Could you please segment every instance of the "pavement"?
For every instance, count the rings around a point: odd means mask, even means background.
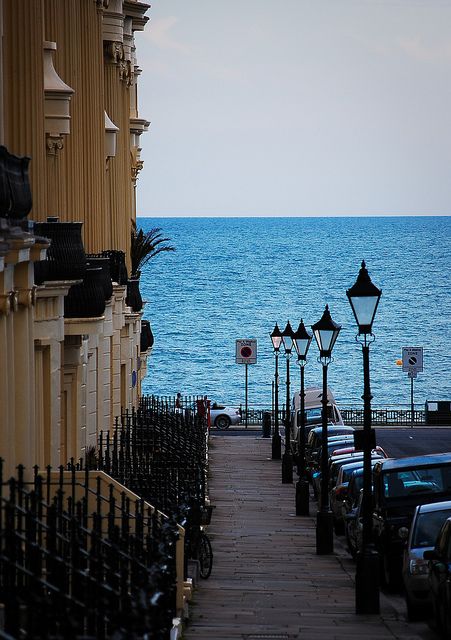
[[[212,433],[210,439],[209,495],[216,508],[207,531],[212,543],[214,556],[213,570],[209,579],[199,581],[189,608],[190,616],[183,635],[184,640],[323,640],[386,640],[432,640],[437,637],[424,622],[410,623],[406,620],[405,604],[401,596],[387,596],[381,592],[381,612],[377,615],[355,615],[354,563],[345,549],[341,538],[335,536],[334,553],[326,556],[317,556],[315,531],[316,501],[310,504],[310,517],[295,516],[295,485],[281,483],[281,463],[271,459],[271,441],[260,436],[223,438]]]

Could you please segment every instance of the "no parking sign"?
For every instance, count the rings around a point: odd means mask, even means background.
[[[255,364],[257,361],[257,339],[236,339],[236,364]]]

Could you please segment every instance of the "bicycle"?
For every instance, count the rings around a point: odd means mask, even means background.
[[[208,579],[211,573],[213,564],[213,554],[210,540],[206,533],[201,529],[197,538],[195,553],[195,557],[199,562],[199,574],[202,579]]]
[[[213,554],[211,542],[202,525],[209,524],[213,507],[210,506],[201,508],[190,528],[189,551],[189,556],[199,562],[199,574],[202,579],[207,579],[211,574],[213,563]]]

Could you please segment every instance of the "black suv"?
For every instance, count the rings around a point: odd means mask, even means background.
[[[375,463],[373,470],[374,501],[373,520],[373,538],[381,557],[381,580],[390,588],[398,588],[401,582],[402,553],[416,505],[451,499],[451,453],[444,453],[385,460]]]

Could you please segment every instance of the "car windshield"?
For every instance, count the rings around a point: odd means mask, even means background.
[[[383,473],[384,496],[387,498],[399,498],[422,493],[430,493],[451,492],[451,464],[424,468],[403,469],[398,471],[391,471]]]
[[[420,514],[417,518],[411,546],[414,548],[425,547],[434,547],[438,533],[442,525],[447,518],[451,516],[451,508],[438,511],[433,511]]]
[[[307,425],[321,423],[321,408],[310,408],[312,409],[308,409],[305,411],[306,417],[306,423]]]
[[[306,409],[305,413],[306,417],[306,424],[308,425],[317,424],[321,424],[322,418],[322,407],[311,407],[313,408]],[[328,405],[327,410],[328,422],[335,422],[336,418],[334,411],[332,406]]]

